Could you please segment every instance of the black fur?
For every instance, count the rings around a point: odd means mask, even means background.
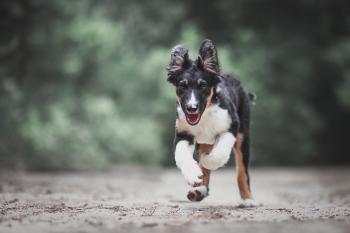
[[[211,101],[212,104],[218,104],[220,108],[227,109],[232,121],[231,126],[228,130],[236,137],[239,132],[243,135],[242,149],[243,155],[243,159],[247,174],[248,176],[248,166],[250,153],[249,149],[250,139],[250,108],[255,96],[244,87],[240,80],[233,76],[221,73],[216,48],[210,40],[204,40],[201,45],[199,51],[199,55],[197,59],[193,61],[189,58],[187,46],[179,45],[174,47],[171,54],[171,61],[168,67],[168,81],[176,87],[176,93],[181,106],[186,115],[186,104],[192,93],[195,95],[199,103],[198,114],[202,114],[205,110],[207,104],[206,100],[210,97],[211,91],[213,91]],[[183,132],[176,132],[175,143],[181,140],[187,140],[192,144],[194,140],[193,136]],[[203,80],[204,86],[197,80]]]

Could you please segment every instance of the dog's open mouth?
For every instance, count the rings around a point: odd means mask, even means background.
[[[201,115],[198,113],[188,113],[186,114],[186,118],[187,122],[191,125],[195,125],[198,124],[199,120],[200,122]]]

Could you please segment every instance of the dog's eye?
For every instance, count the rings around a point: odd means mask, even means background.
[[[187,86],[187,82],[183,81],[182,81],[180,82],[179,83],[179,88],[186,88]]]
[[[205,81],[201,81],[199,84],[199,87],[202,89],[206,89],[207,87],[207,83]]]

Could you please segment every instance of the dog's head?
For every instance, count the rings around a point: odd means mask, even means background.
[[[171,51],[171,60],[169,66],[167,67],[168,75],[168,81],[172,83],[176,88],[177,100],[186,116],[186,120],[190,125],[194,125],[198,124],[205,109],[210,103],[215,90],[216,85],[218,84],[220,71],[217,53],[217,51],[212,41],[207,39],[202,42],[199,51],[199,56],[195,61],[191,60],[188,55],[188,48],[183,45],[176,45]]]

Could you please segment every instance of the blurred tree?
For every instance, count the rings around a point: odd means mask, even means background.
[[[61,0],[6,0],[0,2],[0,110],[2,117],[0,123],[0,165],[5,166],[44,169],[65,169],[103,167],[109,162],[129,162],[173,164],[172,145],[175,100],[173,88],[166,82],[165,68],[168,62],[170,48],[177,43],[188,43],[193,58],[201,40],[206,37],[213,39],[219,47],[219,55],[224,71],[237,73],[243,81],[258,97],[254,107],[253,128],[253,161],[257,164],[322,164],[350,162],[347,146],[347,133],[350,129],[349,78],[349,51],[350,47],[349,24],[350,1],[310,0],[281,2],[274,0],[203,1],[193,0],[184,1],[156,0],[145,1],[135,0],[124,1],[118,0],[108,1],[86,0],[67,1]]]

